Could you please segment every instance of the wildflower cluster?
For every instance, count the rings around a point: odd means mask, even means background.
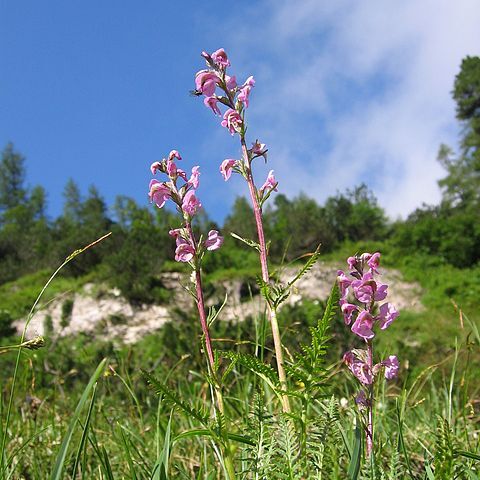
[[[156,204],[161,209],[169,198],[175,203],[184,220],[184,227],[170,230],[169,234],[176,240],[175,260],[179,262],[190,262],[201,257],[206,249],[211,251],[216,250],[223,244],[223,238],[216,229],[210,231],[205,241],[196,242],[191,229],[191,223],[192,219],[201,207],[201,203],[195,192],[199,185],[200,170],[198,165],[192,168],[190,177],[188,179],[186,172],[176,165],[175,160],[182,160],[181,156],[177,150],[172,150],[166,159],[154,162],[150,168],[154,176],[158,171],[168,176],[168,181],[161,182],[155,179],[150,180],[149,191],[150,201]],[[183,185],[178,185],[179,180],[183,181]]]
[[[383,370],[385,378],[389,380],[397,376],[399,368],[399,363],[396,355],[391,355],[386,359],[374,365],[373,360],[373,340],[375,336],[374,327],[378,325],[381,330],[388,328],[399,314],[393,305],[387,302],[380,305],[377,303],[386,299],[388,286],[376,280],[375,275],[379,275],[380,252],[375,254],[366,253],[348,258],[349,276],[340,270],[337,278],[340,290],[340,305],[346,325],[351,325],[351,331],[366,342],[367,349],[354,349],[345,353],[343,359],[348,368],[364,387],[356,397],[356,403],[362,408],[367,408],[368,416],[365,429],[367,438],[367,452],[369,456],[373,448],[373,427],[374,385],[377,375]]]
[[[378,307],[378,302],[386,300],[388,285],[378,282],[375,278],[375,274],[379,275],[378,268],[381,254],[377,252],[373,254],[365,253],[359,256],[348,257],[348,262],[350,279],[343,271],[338,271],[338,281],[341,293],[340,304],[346,326],[352,324],[351,331],[368,343],[376,336],[373,328],[377,323],[381,330],[385,330],[398,317],[399,313],[391,303],[384,303]],[[375,375],[383,368],[386,379],[392,379],[397,375],[399,366],[397,357],[392,355],[383,361],[371,368],[368,363],[368,351],[356,349],[348,352],[344,356],[344,360],[348,367],[363,385],[369,385],[373,383]],[[348,298],[351,289],[355,303],[349,303]]]
[[[237,84],[236,77],[227,75],[227,68],[231,65],[226,53],[222,48],[210,54],[202,51],[202,56],[205,60],[208,68],[197,72],[195,77],[196,95],[204,95],[204,104],[212,110],[214,114],[222,117],[221,124],[233,135],[238,134],[244,144],[246,130],[245,111],[249,106],[250,93],[255,84],[255,80],[252,75],[242,84]],[[266,160],[267,149],[266,145],[256,140],[249,149],[245,148],[246,152],[242,160],[226,159],[220,164],[220,171],[225,181],[229,179],[233,171],[241,174],[248,180],[251,160],[262,156]],[[258,200],[266,199],[271,192],[276,189],[277,183],[275,179],[273,170],[271,170],[261,188],[257,190]],[[226,107],[222,116],[221,104]]]

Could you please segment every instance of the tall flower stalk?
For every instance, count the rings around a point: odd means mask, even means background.
[[[246,138],[247,127],[245,117],[245,112],[249,105],[250,92],[256,83],[252,75],[242,84],[237,84],[236,77],[227,75],[227,68],[231,65],[226,53],[222,48],[210,54],[202,51],[202,56],[206,60],[207,68],[198,72],[195,77],[196,95],[204,95],[204,104],[212,110],[214,114],[222,117],[221,125],[227,129],[232,135],[238,135],[240,140],[242,154],[240,159],[225,159],[219,168],[226,182],[233,172],[241,174],[246,180],[256,223],[258,241],[256,245],[259,255],[263,282],[268,285],[270,280],[267,245],[265,240],[262,211],[263,204],[278,185],[271,170],[264,184],[259,189],[255,184],[252,166],[253,161],[262,156],[266,162],[267,147],[257,140],[248,148]],[[271,327],[274,344],[278,375],[282,390],[286,390],[286,376],[284,367],[283,350],[275,307],[267,302],[268,317]],[[281,393],[283,412],[291,412],[288,397]],[[222,116],[219,104],[227,107]]]
[[[202,285],[201,264],[205,251],[213,251],[219,249],[223,243],[223,237],[215,230],[210,230],[206,238],[201,237],[197,240],[193,232],[192,221],[197,212],[201,207],[201,203],[197,197],[195,191],[199,185],[200,171],[198,165],[192,168],[191,175],[188,179],[186,172],[177,166],[176,161],[182,158],[177,150],[172,150],[168,157],[151,165],[151,171],[154,176],[159,171],[168,177],[167,181],[161,182],[155,179],[151,180],[149,188],[149,198],[157,207],[162,208],[167,200],[171,200],[176,206],[183,219],[182,225],[178,228],[169,231],[169,235],[176,239],[175,261],[187,263],[192,267],[192,279],[195,289],[191,292],[195,299],[203,334],[208,370],[213,383],[215,410],[217,414],[224,417],[225,411],[221,387],[217,377],[217,369],[210,335]],[[224,461],[228,479],[235,479],[234,465],[232,460],[230,444],[227,437],[224,441]]]
[[[399,363],[396,355],[391,355],[380,363],[374,364],[374,357],[373,340],[375,336],[374,327],[378,326],[381,330],[385,330],[398,317],[399,313],[391,303],[377,303],[386,299],[388,286],[377,281],[374,276],[379,275],[378,269],[380,260],[380,252],[372,254],[366,253],[348,258],[349,276],[339,269],[337,277],[341,293],[340,304],[346,326],[351,324],[351,331],[365,342],[366,349],[353,349],[345,353],[343,359],[348,368],[361,384],[362,388],[356,398],[356,402],[362,410],[366,411],[365,426],[367,453],[367,457],[371,456],[374,445],[374,406],[375,400],[374,389],[378,374],[383,370],[385,378],[389,380],[397,376],[399,368]]]

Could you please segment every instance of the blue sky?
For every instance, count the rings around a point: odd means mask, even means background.
[[[97,186],[110,205],[117,194],[129,195],[145,205],[150,163],[166,155],[174,147],[184,156],[184,167],[201,165],[202,181],[198,193],[210,215],[221,222],[236,195],[245,193],[245,186],[237,177],[224,184],[217,169],[222,159],[239,157],[238,144],[198,99],[189,96],[195,72],[204,66],[198,53],[224,47],[232,60],[232,72],[241,81],[252,73],[257,80],[249,110],[249,131],[252,142],[256,137],[269,145],[269,164],[258,168],[259,183],[270,167],[275,170],[280,190],[290,196],[302,191],[319,200],[365,181],[375,192],[391,217],[407,214],[423,202],[432,203],[440,199],[436,181],[444,174],[435,159],[441,141],[455,146],[459,135],[450,93],[462,57],[480,54],[480,8],[476,0],[377,1],[265,0],[254,2],[194,2],[86,0],[81,2],[0,0],[0,61],[0,147],[11,141],[27,159],[29,185],[41,184],[48,190],[49,212],[53,217],[61,211],[62,190],[69,176],[76,180],[85,194],[90,183]]]

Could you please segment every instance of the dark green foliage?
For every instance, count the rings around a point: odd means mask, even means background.
[[[70,323],[74,304],[73,299],[69,299],[71,298],[65,300],[62,304],[61,311],[61,320],[60,325],[62,328],[66,328]]]
[[[15,330],[12,326],[13,319],[9,311],[5,310],[0,310],[0,337],[8,337],[14,334]]]

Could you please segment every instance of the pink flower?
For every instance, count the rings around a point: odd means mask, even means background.
[[[187,181],[187,179],[186,172],[183,170],[177,167],[177,172],[176,170],[177,175],[185,181]]]
[[[376,301],[380,301],[385,299],[387,295],[388,284],[383,284],[376,282],[376,290],[374,296],[374,300]]]
[[[350,270],[355,270],[355,268],[357,264],[357,257],[355,256],[350,256],[352,257],[348,257],[347,262],[348,265]]]
[[[149,195],[150,201],[155,203],[158,208],[162,208],[170,196],[170,190],[165,184],[160,182],[154,179],[150,181],[149,190]]]
[[[236,77],[234,76],[229,77],[231,76],[226,75],[225,78],[227,89],[232,90],[237,86]]]
[[[337,272],[337,281],[339,285],[340,289],[341,298],[343,299],[347,296],[348,292],[348,288],[351,284],[352,282],[348,278],[343,271],[339,270]]]
[[[198,188],[199,182],[200,171],[199,170],[199,166],[194,166],[192,169],[192,173],[190,179],[188,180],[188,184],[192,186],[193,186],[194,189]]]
[[[195,79],[195,84],[197,90],[205,95],[205,96],[210,97],[214,95],[217,83],[218,83],[218,79],[217,75],[213,72],[208,70],[203,70],[198,72],[197,73]]]
[[[373,338],[375,334],[372,329],[374,323],[374,319],[369,311],[363,310],[365,311],[360,312],[351,328],[352,332],[365,340]]]
[[[273,170],[270,170],[270,171],[265,182],[260,189],[260,191],[272,190],[277,191],[277,187],[278,183],[275,179]]]
[[[217,104],[218,103],[218,99],[216,97],[212,96],[213,97],[205,97],[204,102],[205,106],[211,108],[214,114],[221,116],[221,112]]]
[[[386,298],[387,294],[388,285],[384,284],[380,284],[375,281],[371,272],[366,272],[361,279],[357,279],[352,281],[351,285],[353,289],[355,297],[362,303],[367,304],[372,302],[373,300],[378,301],[382,300]]]
[[[175,177],[177,173],[177,168],[175,163],[170,158],[167,160],[167,164],[166,168],[167,174],[171,177]]]
[[[196,198],[194,190],[189,190],[185,195],[182,202],[182,210],[186,213],[191,216],[193,216],[201,206],[201,202]]]
[[[205,242],[205,246],[207,250],[212,251],[219,249],[222,246],[224,239],[222,236],[220,236],[218,231],[214,230],[210,230],[208,234],[208,236]]]
[[[175,238],[177,238],[181,233],[182,229],[178,228],[176,229],[172,229],[168,231],[169,235]]]
[[[251,87],[255,86],[255,80],[253,76],[249,76],[245,82],[243,86],[249,86]]]
[[[377,252],[372,255],[371,256],[367,261],[368,266],[369,266],[372,271],[373,272],[378,274],[379,273],[378,270],[377,271],[380,261],[380,256],[381,256],[379,252]]]
[[[356,312],[360,309],[355,305],[347,303],[343,303],[341,306],[341,310],[343,315],[344,315],[344,321],[346,325],[350,325],[351,321],[352,321],[354,312]]]
[[[187,262],[191,260],[195,254],[195,250],[193,246],[189,243],[183,239],[177,237],[177,246],[175,252],[175,260],[179,262]]]
[[[360,390],[360,391],[356,397],[355,399],[355,403],[361,407],[367,407],[369,403],[369,400],[368,400],[364,390]]]
[[[398,375],[399,367],[399,363],[397,357],[394,355],[390,355],[387,360],[386,360],[380,363],[385,367],[385,373],[384,371],[385,378],[389,380],[394,378]]]
[[[237,99],[245,105],[245,108],[248,108],[249,104],[249,97],[252,87],[248,85],[244,86],[240,89]]]
[[[169,152],[168,160],[172,161],[175,158],[179,160],[183,159],[177,150],[171,150],[170,154]]]
[[[211,58],[215,64],[219,66],[224,68],[230,66],[230,62],[224,49],[220,48],[211,54]]]
[[[157,161],[153,163],[152,163],[150,168],[153,176],[154,175],[155,175],[157,171],[157,170],[161,170],[161,162]]]
[[[357,378],[361,383],[365,385],[369,385],[373,383],[373,374],[369,367],[367,363],[358,358],[352,351],[347,351],[344,355],[343,359],[345,363],[350,370]]]
[[[236,165],[237,161],[234,159],[225,159],[220,166],[220,171],[225,181],[226,181],[230,178],[232,171],[233,167]]]
[[[389,326],[399,315],[399,313],[393,305],[389,303],[385,303],[380,306],[379,310],[379,314],[377,318],[379,320],[380,328],[384,330],[389,327]]]
[[[230,108],[224,113],[223,118],[221,125],[229,130],[232,135],[236,132],[240,132],[243,121],[241,115],[237,111]]]
[[[252,153],[256,155],[264,155],[266,152],[266,144],[263,144],[257,141],[253,143],[252,144]]]
[[[369,261],[369,260],[372,256],[373,255],[367,252],[366,252],[361,255],[360,256],[360,261],[364,262],[364,263]]]

